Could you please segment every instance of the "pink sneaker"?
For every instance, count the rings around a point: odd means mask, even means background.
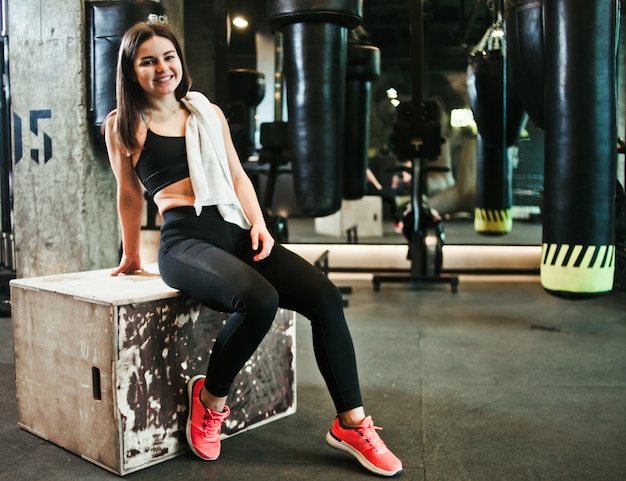
[[[327,443],[332,447],[350,453],[367,469],[374,473],[385,476],[394,476],[402,471],[402,463],[386,446],[375,430],[383,429],[374,425],[370,415],[362,421],[359,427],[355,428],[347,428],[342,425],[338,417],[336,418],[330,430],[326,436]]]
[[[216,460],[219,456],[221,447],[220,440],[221,426],[225,419],[229,416],[230,410],[226,405],[223,412],[219,413],[205,407],[200,398],[200,393],[204,385],[205,376],[201,375],[196,375],[188,381],[189,410],[186,428],[186,435],[188,443],[193,453],[205,460]]]

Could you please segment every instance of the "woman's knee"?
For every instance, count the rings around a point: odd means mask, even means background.
[[[311,289],[309,303],[311,306],[315,306],[316,309],[326,313],[326,315],[330,315],[332,313],[343,312],[343,295],[336,285],[325,277],[315,285],[315,289]]]
[[[254,317],[255,322],[262,322],[269,327],[275,317],[279,304],[279,297],[275,288],[268,283],[267,284],[252,286],[246,290],[242,291],[234,306],[236,311],[240,312],[245,311],[246,317]]]

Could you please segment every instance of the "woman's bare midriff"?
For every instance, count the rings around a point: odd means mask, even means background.
[[[191,183],[190,178],[186,178],[171,185],[166,187],[155,194],[154,201],[160,214],[162,215],[168,210],[175,207],[193,206],[195,198]]]

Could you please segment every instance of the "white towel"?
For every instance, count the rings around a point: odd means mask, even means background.
[[[245,229],[249,229],[251,225],[245,214],[235,193],[224,142],[223,131],[220,119],[208,99],[199,92],[190,92],[181,100],[190,113],[187,120],[186,129],[186,148],[191,182],[195,197],[194,206],[198,216],[204,206],[217,205],[218,209],[224,220],[235,224]]]

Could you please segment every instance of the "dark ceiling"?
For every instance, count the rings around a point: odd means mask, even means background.
[[[424,14],[424,35],[427,48],[426,54],[433,68],[452,69],[465,68],[467,47],[477,43],[491,21],[492,14],[488,6],[492,0],[425,0],[423,8]],[[410,62],[409,45],[409,25],[411,0],[363,0],[363,26],[369,35],[372,43],[380,49],[383,69],[405,69]],[[259,22],[264,23],[266,16],[266,0],[230,0],[228,6],[246,11]]]
[[[424,30],[425,54],[431,67],[454,70],[465,68],[467,47],[478,42],[491,20],[491,13],[488,9],[485,1],[466,0],[438,1],[433,0],[424,4]],[[380,48],[383,64],[391,68],[397,63],[405,67],[411,62],[409,48],[410,0],[365,0],[363,5],[364,13],[363,25],[370,35],[373,44]]]
[[[465,71],[467,64],[467,54],[469,49],[478,42],[492,20],[492,14],[488,5],[492,4],[493,0],[424,0],[423,8],[424,28],[424,57],[426,70],[430,73],[443,71],[450,72]],[[363,26],[370,38],[371,43],[380,49],[382,74],[398,79],[407,79],[411,70],[410,39],[410,16],[411,0],[363,0]],[[266,0],[228,0],[229,8],[243,11],[260,23],[265,23],[266,13]]]

